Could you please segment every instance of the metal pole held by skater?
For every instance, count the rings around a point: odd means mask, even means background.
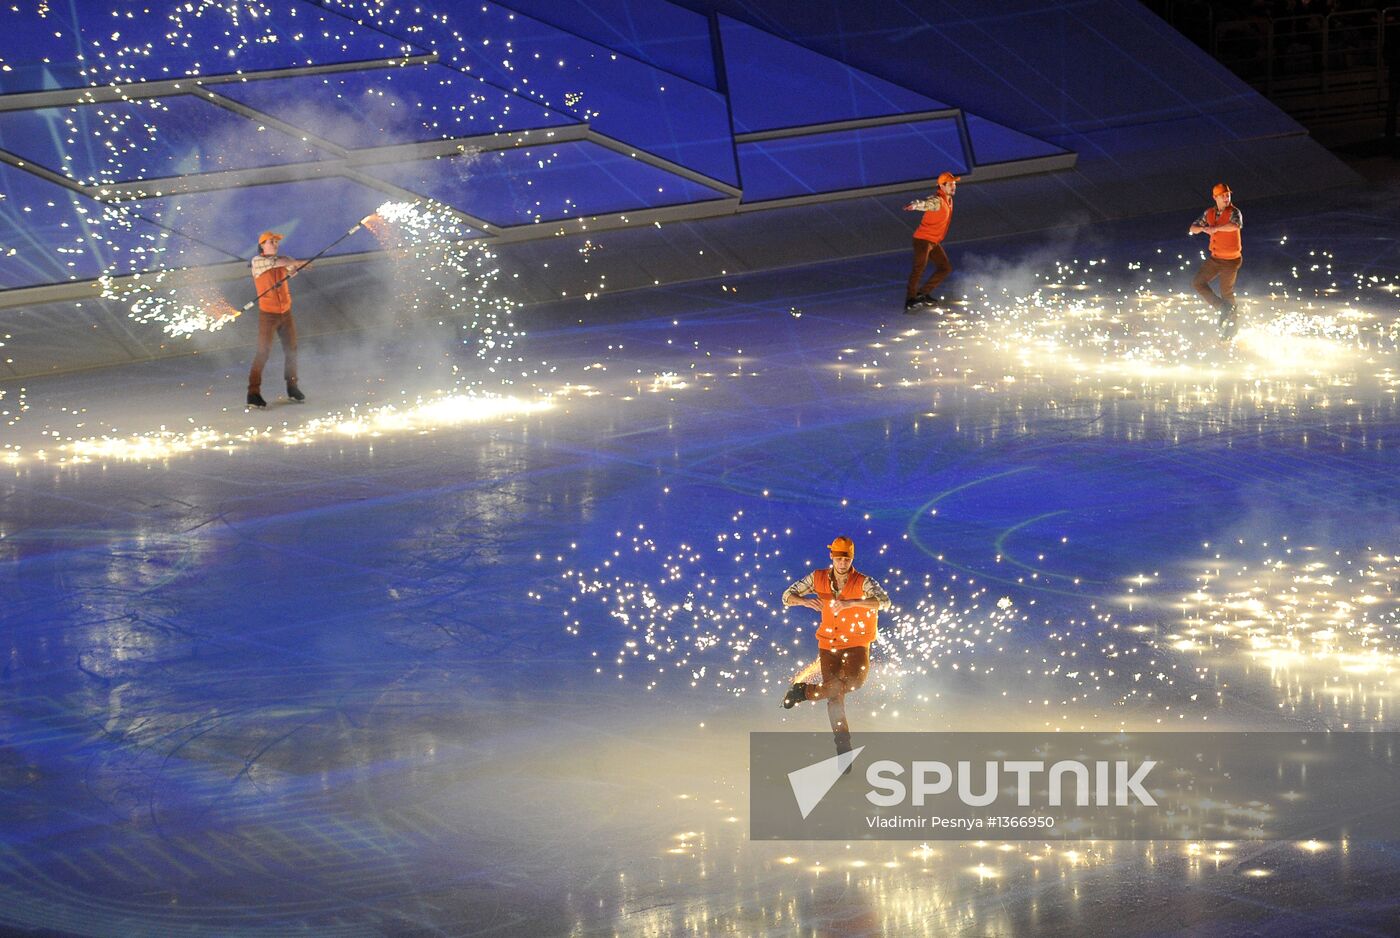
[[[255,303],[287,282],[290,277],[300,272],[361,229],[368,223],[377,218],[377,214],[372,213],[363,218],[355,225],[308,260],[300,262],[292,272],[282,276],[274,283],[269,286],[248,302],[243,305],[240,311],[246,311],[252,308]],[[283,236],[276,234],[276,239],[280,241]]]

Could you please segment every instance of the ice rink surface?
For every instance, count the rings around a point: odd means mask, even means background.
[[[826,726],[815,706],[781,711],[777,698],[815,651],[810,616],[777,600],[840,533],[856,540],[855,564],[891,591],[869,683],[847,702],[854,731],[935,729],[1400,729],[1390,709],[1400,658],[1400,536],[1397,198],[1377,191],[1347,196],[1302,222],[1290,203],[1252,207],[1239,186],[1246,223],[1240,336],[1227,344],[1187,290],[1203,240],[1184,237],[1190,218],[1150,218],[1081,232],[950,246],[957,303],[941,313],[902,315],[903,253],[522,310],[527,375],[485,374],[451,327],[305,340],[300,379],[311,400],[248,415],[241,406],[246,358],[211,354],[0,385],[7,440],[1,494],[0,925],[74,934],[678,935],[1395,934],[1400,864],[1392,845],[1355,840],[1183,843],[767,843],[748,840],[748,732]],[[274,350],[264,393],[277,390],[281,352]]]

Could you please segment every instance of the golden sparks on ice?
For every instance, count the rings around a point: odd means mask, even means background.
[[[552,401],[470,394],[456,394],[421,399],[400,405],[391,404],[316,417],[300,424],[226,431],[204,428],[176,431],[163,430],[126,436],[100,436],[65,440],[48,449],[39,449],[27,455],[36,460],[61,464],[106,461],[131,462],[155,462],[197,452],[230,451],[258,443],[304,445],[339,438],[374,438],[405,434],[420,434],[469,424],[527,416],[547,411],[554,406]],[[16,452],[9,461],[19,463],[24,456]]]

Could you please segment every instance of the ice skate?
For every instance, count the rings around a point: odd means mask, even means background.
[[[929,293],[920,293],[915,298],[920,308],[934,314],[942,315],[951,312],[951,305],[945,296],[935,296]]]
[[[1221,307],[1217,324],[1223,341],[1230,341],[1238,334],[1238,324],[1235,305],[1231,304]]]
[[[798,703],[806,700],[806,690],[807,684],[804,682],[795,682],[783,698],[781,704],[784,709],[791,709]]]

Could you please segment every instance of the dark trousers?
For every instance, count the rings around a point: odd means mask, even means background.
[[[837,650],[820,649],[821,685],[808,684],[807,700],[827,700],[829,720],[836,737],[838,751],[850,751],[850,734],[844,706],[844,696],[860,688],[868,675],[869,661],[869,646],[858,646]]]
[[[259,393],[263,369],[270,354],[274,333],[280,338],[284,359],[284,376],[288,384],[297,384],[297,340],[295,324],[291,313],[279,314],[260,311],[257,351],[249,374],[248,393]]]
[[[913,267],[907,286],[906,298],[910,299],[921,293],[929,293],[942,283],[951,272],[952,267],[947,255],[940,244],[913,238]],[[934,266],[934,271],[920,290],[919,282],[926,268],[931,262]]]
[[[1192,284],[1196,291],[1212,306],[1221,309],[1235,306],[1234,288],[1237,276],[1242,263],[1242,257],[1227,260],[1208,257],[1197,272]],[[1219,296],[1211,289],[1210,282],[1218,277],[1219,283]]]

